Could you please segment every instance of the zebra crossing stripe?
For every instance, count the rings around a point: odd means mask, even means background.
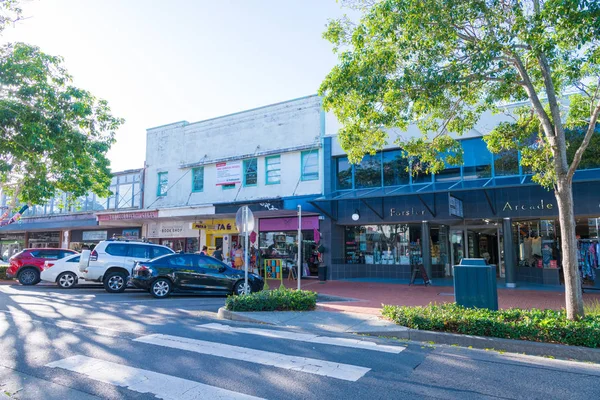
[[[141,393],[150,393],[161,399],[170,400],[212,400],[216,399],[229,400],[227,399],[238,400],[262,399],[256,397],[172,376],[127,366],[81,355],[71,357],[46,364],[47,367],[64,369],[82,374],[94,380],[118,386],[125,387],[130,390]]]
[[[134,339],[134,341],[183,350],[209,355],[226,358],[290,370],[297,371],[349,381],[356,381],[366,374],[371,369],[369,368],[303,357],[282,354],[213,342],[168,335],[153,334]]]
[[[383,345],[372,342],[356,339],[322,336],[314,334],[300,333],[277,330],[264,329],[260,328],[245,328],[237,327],[216,323],[210,323],[197,326],[200,328],[235,333],[249,334],[275,338],[305,342],[322,344],[368,350],[398,354],[403,351],[406,347],[399,346]]]

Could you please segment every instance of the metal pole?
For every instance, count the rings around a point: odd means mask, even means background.
[[[244,211],[244,225],[243,223],[245,235],[245,258],[244,262],[245,268],[245,286],[246,294],[250,292],[249,290],[248,281],[248,246],[249,242],[248,221],[248,208],[249,207],[245,206]]]
[[[298,205],[298,266],[297,271],[298,269],[297,280],[297,289],[300,290],[301,288],[301,279],[302,257],[302,237],[301,226],[302,228],[301,221],[301,205]]]

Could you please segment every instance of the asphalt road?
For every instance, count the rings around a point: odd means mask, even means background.
[[[202,399],[264,398],[272,399],[600,399],[600,366],[596,365],[441,346],[431,346],[386,339],[329,334],[316,340],[299,332],[259,325],[241,324],[216,319],[215,311],[225,303],[223,297],[181,296],[157,301],[144,292],[131,290],[119,295],[106,294],[102,288],[81,288],[60,290],[53,286],[0,286],[0,391],[18,399]],[[378,344],[366,350],[364,341]]]

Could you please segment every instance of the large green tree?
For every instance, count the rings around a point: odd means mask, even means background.
[[[330,22],[324,35],[334,46],[340,61],[327,76],[320,89],[325,108],[333,111],[343,125],[339,133],[340,143],[354,163],[360,161],[365,154],[374,152],[387,142],[390,128],[406,129],[410,124],[416,124],[422,134],[411,138],[399,137],[396,141],[419,166],[432,172],[442,170],[447,162],[458,165],[462,159],[462,150],[455,139],[473,128],[485,111],[502,112],[502,104],[522,102],[527,105],[514,110],[511,121],[499,124],[486,138],[490,150],[497,153],[520,148],[523,164],[532,170],[536,181],[554,190],[559,211],[568,318],[574,319],[583,315],[583,300],[578,269],[572,184],[573,176],[592,138],[598,135],[597,122],[600,110],[600,2],[588,0],[365,0],[348,2],[360,14],[357,19],[344,18]],[[569,146],[566,133],[569,127],[582,132],[575,148]]]
[[[113,116],[107,102],[96,98],[90,93],[74,86],[61,58],[46,54],[37,47],[21,43],[0,46],[0,178],[1,192],[12,198],[11,209],[19,203],[41,204],[53,197],[59,191],[65,192],[74,199],[91,191],[103,196],[108,195],[111,175],[107,153],[114,141],[114,132],[124,121]],[[0,0],[0,32],[9,24],[21,19],[21,12],[15,0]]]

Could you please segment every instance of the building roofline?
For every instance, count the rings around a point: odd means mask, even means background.
[[[310,95],[304,96],[292,99],[274,103],[265,105],[232,113],[210,118],[190,123],[184,120],[177,122],[149,128],[145,129],[148,131],[175,125],[180,124],[184,124],[181,126],[185,126],[208,122],[220,119],[257,111],[263,109],[267,108],[281,105],[320,96],[317,94],[312,94]]]

